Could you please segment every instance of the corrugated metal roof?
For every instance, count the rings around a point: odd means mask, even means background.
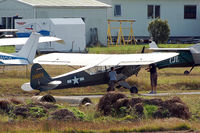
[[[20,2],[36,7],[103,7],[101,8],[111,7],[110,5],[94,0],[17,0]]]

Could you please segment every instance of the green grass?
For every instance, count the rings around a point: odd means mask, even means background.
[[[109,47],[92,47],[88,48],[89,53],[104,54],[126,54],[141,53],[143,46],[145,46],[145,52],[151,52],[146,48],[149,48],[149,45],[147,44],[143,45],[124,45],[126,46],[120,45],[113,45]],[[158,47],[165,48],[183,48],[188,47],[194,44],[159,44]]]
[[[129,121],[130,117],[126,116],[122,118],[113,117],[109,116],[100,116],[100,114],[96,113],[97,110],[95,105],[87,107],[74,107],[74,112],[78,113],[76,115],[83,119],[82,121],[74,122],[53,121],[35,120],[32,121],[28,120],[21,120],[13,121],[6,116],[0,114],[0,131],[3,132],[72,132],[80,132],[84,133],[93,132],[97,133],[102,132],[106,133],[123,132],[147,132],[183,130],[200,130],[200,99],[199,95],[185,95],[180,97],[189,107],[192,117],[190,120],[183,120],[175,118],[163,119],[143,119],[136,121]],[[198,68],[194,68],[194,69],[190,75],[186,76],[183,74],[184,70],[188,69],[190,68],[168,68],[164,69],[158,70],[159,79],[158,80],[158,92],[175,92],[200,91],[200,71]],[[34,95],[37,91],[31,92],[25,92],[20,89],[21,85],[26,82],[29,82],[29,78],[31,65],[28,67],[27,76],[26,73],[26,68],[18,66],[10,66],[5,68],[5,72],[0,74],[0,97],[15,97],[19,96],[30,97]],[[102,85],[98,86],[93,86],[78,88],[60,90],[56,90],[47,92],[43,92],[41,95],[47,94],[48,93],[54,95],[76,95],[99,94],[105,94],[106,92],[107,85]],[[114,46],[107,48],[103,47],[99,47],[89,48],[89,53],[139,53],[144,45],[134,45],[132,46]],[[143,67],[136,78],[134,75],[126,80],[132,85],[136,85],[139,89],[140,93],[145,93],[149,92],[151,88],[149,74]],[[74,70],[70,67],[62,66],[50,66],[44,65],[44,67],[51,76],[54,76],[68,72]],[[177,45],[167,44],[161,44],[160,47],[187,47],[191,45],[189,44]],[[123,89],[118,89],[115,91],[123,92],[121,93],[129,94],[129,90]],[[158,98],[167,99],[172,98],[172,96],[164,96]],[[99,99],[91,99],[96,105]],[[41,113],[41,109],[32,109],[35,111]],[[14,52],[12,47],[7,48]],[[147,98],[154,98],[152,97],[144,97]],[[5,49],[2,51],[5,52]],[[144,46],[148,47],[147,45]]]
[[[14,53],[15,51],[15,47],[13,46],[1,46],[0,48],[0,52],[9,53]]]

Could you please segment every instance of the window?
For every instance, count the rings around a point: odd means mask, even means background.
[[[153,5],[148,5],[148,18],[153,18]]]
[[[147,8],[147,14],[148,18],[152,19],[150,18],[156,18],[160,17],[160,5],[148,5]]]
[[[185,6],[184,7],[184,19],[196,19],[196,12],[197,8],[196,5],[187,5]]]
[[[16,18],[17,19],[22,19],[22,17],[15,16],[13,17],[2,17],[1,19],[2,23],[1,24],[1,28],[6,29],[14,29],[15,27],[15,22],[14,24]]]
[[[121,16],[121,5],[115,5],[114,10],[114,16]]]

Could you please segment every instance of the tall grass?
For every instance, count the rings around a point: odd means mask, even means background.
[[[162,119],[131,122],[120,122],[122,123],[116,122],[108,122],[104,123],[90,122],[73,122],[53,121],[54,120],[48,121],[26,121],[28,120],[18,122],[4,123],[0,122],[0,128],[1,132],[66,132],[87,133],[91,132],[98,133],[109,133],[130,132],[146,132],[167,131],[177,131],[188,130],[193,128],[192,124],[189,122],[174,118],[169,118],[171,119],[166,119],[162,120]],[[196,125],[199,126],[199,124]]]

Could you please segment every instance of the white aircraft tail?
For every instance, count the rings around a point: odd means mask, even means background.
[[[153,41],[149,44],[150,49],[151,48],[158,48],[157,44]]]
[[[32,64],[34,57],[35,59],[36,51],[38,46],[40,34],[38,33],[32,32],[32,33],[26,43],[21,49],[19,52],[13,54],[20,57],[27,58],[30,64],[31,62]]]

